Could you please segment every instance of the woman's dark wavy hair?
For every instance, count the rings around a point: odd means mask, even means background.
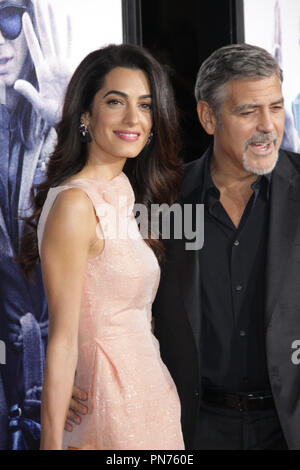
[[[57,127],[57,145],[50,159],[45,182],[37,187],[37,193],[34,199],[34,210],[33,215],[25,220],[34,229],[23,237],[21,245],[21,252],[18,260],[28,280],[34,268],[39,262],[36,228],[43,205],[50,187],[54,187],[81,171],[87,162],[88,152],[87,144],[81,141],[79,131],[80,120],[83,113],[91,111],[94,98],[96,94],[103,85],[106,76],[113,68],[122,67],[141,70],[145,72],[149,80],[152,98],[153,131],[154,135],[150,144],[146,146],[136,158],[127,160],[124,170],[131,182],[137,203],[145,204],[149,209],[148,213],[150,218],[150,205],[163,203],[172,204],[178,197],[181,185],[181,163],[178,157],[179,133],[176,107],[172,89],[167,76],[161,65],[152,56],[148,51],[137,46],[123,44],[108,46],[90,53],[81,63],[76,70],[68,86],[64,103],[62,118]],[[153,250],[160,262],[163,258],[164,251],[162,241],[151,238],[144,240]]]

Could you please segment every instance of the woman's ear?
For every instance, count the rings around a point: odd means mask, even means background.
[[[81,117],[81,121],[87,128],[89,124],[89,114],[90,113],[86,112],[82,114]]]
[[[217,124],[217,120],[213,110],[212,109],[206,101],[199,101],[197,105],[197,111],[200,123],[204,129],[209,135],[213,135],[215,132]]]

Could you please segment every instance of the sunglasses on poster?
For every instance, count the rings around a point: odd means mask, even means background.
[[[16,39],[20,35],[22,28],[22,16],[25,11],[27,7],[25,6],[6,4],[2,5],[4,6],[0,6],[0,30],[2,35],[5,39],[12,40]]]

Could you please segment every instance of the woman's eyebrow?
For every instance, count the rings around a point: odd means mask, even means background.
[[[115,94],[120,96],[126,99],[128,98],[128,95],[126,93],[116,90],[109,90],[104,96],[104,98],[110,95],[111,94]],[[147,95],[143,95],[139,96],[139,99],[151,99],[151,94],[145,94]]]

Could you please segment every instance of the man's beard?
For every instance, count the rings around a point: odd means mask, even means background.
[[[248,163],[246,152],[246,150],[243,155],[243,158],[242,163],[245,170],[250,173],[258,175],[264,175],[272,172],[274,169],[277,163],[279,155],[279,153],[280,152],[276,151],[276,155],[273,163],[270,167],[262,169],[256,168],[251,167]],[[263,158],[265,157],[260,157]]]
[[[269,134],[261,134],[257,136],[253,137],[246,142],[242,162],[244,168],[247,172],[258,175],[263,175],[271,173],[274,169],[278,161],[279,153],[277,149],[276,153],[275,158],[271,166],[263,169],[255,168],[249,165],[247,157],[247,149],[251,144],[256,143],[266,144],[271,143],[275,146],[278,138],[276,134],[271,133]],[[266,157],[262,155],[262,156],[258,157],[262,159]]]

